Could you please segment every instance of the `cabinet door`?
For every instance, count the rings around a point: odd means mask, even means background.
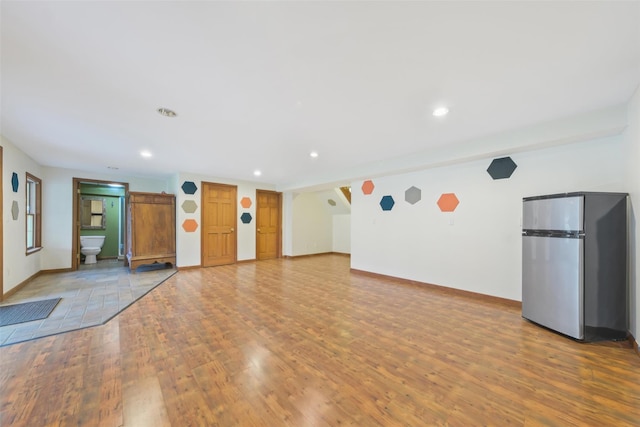
[[[532,236],[523,236],[522,297],[522,316],[537,323],[577,339],[584,339],[583,289],[584,285],[583,268],[584,240],[580,238],[567,238]]]
[[[154,255],[159,256],[175,253],[175,206],[171,199],[166,203],[140,203],[132,202],[131,207],[132,231],[132,251],[134,256],[139,256]]]

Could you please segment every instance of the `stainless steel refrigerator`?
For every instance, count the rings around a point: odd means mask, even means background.
[[[523,198],[522,226],[522,316],[533,322],[578,340],[591,341],[623,339],[627,337],[627,286],[628,278],[627,255],[627,194],[618,193],[576,192]]]

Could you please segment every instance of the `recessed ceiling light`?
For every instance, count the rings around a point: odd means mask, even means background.
[[[311,151],[310,153],[310,157],[315,158],[317,158],[319,156],[318,152],[315,151]]]
[[[157,109],[157,112],[163,116],[168,117],[176,117],[177,115],[174,111],[166,108],[162,108],[162,107]]]
[[[260,170],[256,170],[253,172],[254,176],[261,176],[262,172]]]
[[[148,158],[152,157],[152,153],[148,150],[143,150],[139,152],[142,157]]]
[[[447,115],[449,111],[448,108],[444,107],[439,107],[435,109],[432,114],[436,117],[441,117]]]

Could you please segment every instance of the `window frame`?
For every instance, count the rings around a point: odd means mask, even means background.
[[[26,171],[25,190],[25,238],[26,256],[35,253],[42,249],[42,243],[41,239],[42,233],[42,180]],[[29,239],[29,217],[33,215],[33,238]],[[33,240],[33,245],[29,246],[29,240]],[[29,199],[31,195],[33,204]],[[30,193],[35,189],[35,194]]]

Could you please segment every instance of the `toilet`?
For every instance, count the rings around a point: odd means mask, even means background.
[[[81,253],[85,256],[85,264],[93,264],[97,263],[96,257],[100,252],[105,240],[105,236],[80,236]]]

